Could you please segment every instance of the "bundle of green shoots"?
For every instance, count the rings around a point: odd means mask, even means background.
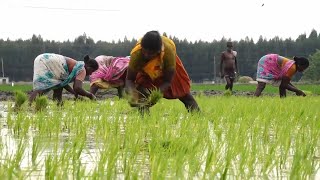
[[[27,97],[26,93],[25,93],[21,91],[16,91],[15,94],[15,104],[14,108],[15,110],[19,110],[22,106],[27,100]]]
[[[130,94],[127,98],[129,102],[130,105],[134,107],[139,107],[150,106],[150,107],[156,104],[163,96],[162,92],[158,89],[154,89],[152,90],[148,90],[147,95],[144,94],[136,90],[130,93]]]
[[[48,100],[46,96],[38,96],[35,100],[35,110],[38,111],[42,111],[46,109],[48,105]]]
[[[232,91],[230,90],[225,90],[224,92],[224,96],[231,96],[232,95]]]

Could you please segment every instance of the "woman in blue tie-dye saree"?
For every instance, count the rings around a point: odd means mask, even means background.
[[[76,96],[80,95],[85,96],[91,99],[95,99],[95,96],[91,93],[87,91],[82,88],[82,84],[84,80],[86,75],[91,75],[94,71],[98,69],[98,63],[94,59],[90,59],[88,55],[84,57],[84,61],[77,61],[71,58],[57,54],[49,53],[38,55],[34,61],[33,89],[29,99],[30,105],[38,94],[42,94],[52,90],[54,91],[53,95],[53,99],[58,101],[58,103],[61,103],[62,97],[62,92],[63,88]],[[73,89],[67,84],[73,82]]]

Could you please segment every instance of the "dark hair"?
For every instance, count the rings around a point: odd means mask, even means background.
[[[302,57],[298,57],[294,56],[294,58],[293,58],[295,62],[296,65],[305,67],[306,69],[309,65],[309,60],[306,58]]]
[[[233,46],[233,42],[229,41],[227,43],[227,47],[232,47]]]
[[[88,56],[90,55],[86,55],[85,57],[84,55],[84,61],[87,66],[91,67],[95,70],[96,70],[100,67],[99,66],[96,60],[93,59]]]
[[[160,51],[162,46],[162,39],[160,33],[157,31],[148,31],[143,37],[141,41],[141,44],[142,48],[152,51]]]

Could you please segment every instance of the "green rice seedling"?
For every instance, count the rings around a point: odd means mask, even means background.
[[[55,163],[53,155],[52,156],[51,154],[47,156],[45,160],[45,178],[48,179],[54,179],[55,176],[57,172],[57,165]]]
[[[5,164],[2,164],[2,166],[0,166],[0,178],[3,179],[9,179],[7,175],[8,174],[8,170],[5,166]]]
[[[38,136],[34,137],[33,136],[32,144],[31,153],[31,157],[32,165],[35,166],[37,164],[36,161],[39,154],[41,150],[41,146],[39,145],[40,143],[40,137]]]
[[[8,112],[7,116],[6,121],[8,128],[12,129],[11,128],[13,127],[14,121],[14,114],[12,113],[14,113],[12,108],[10,107],[12,106],[8,106],[9,108],[8,107]]]
[[[68,167],[69,163],[69,159],[68,159],[71,155],[72,157],[72,151],[71,153],[70,146],[73,144],[67,142],[63,143],[63,144],[61,148],[61,151],[59,159],[59,161],[61,164],[61,166],[66,167],[64,166]]]
[[[46,96],[38,96],[35,100],[35,110],[38,111],[43,111],[48,105],[48,100]]]
[[[83,179],[85,176],[85,169],[82,165],[80,160],[77,161],[77,162],[73,164],[73,178],[76,179]]]
[[[212,97],[196,97],[202,110],[201,114],[188,114],[183,104],[177,100],[161,100],[151,111],[149,117],[141,117],[138,112],[130,109],[126,100],[117,100],[111,99],[95,102],[81,102],[65,101],[64,108],[59,108],[49,101],[50,111],[41,112],[34,114],[28,112],[10,113],[4,123],[8,124],[2,132],[10,132],[3,137],[9,137],[14,131],[14,137],[17,141],[6,142],[6,138],[0,138],[3,147],[0,152],[0,157],[2,164],[0,168],[0,175],[2,179],[34,178],[32,173],[22,173],[29,171],[37,171],[43,163],[45,167],[45,174],[38,179],[85,179],[131,179],[239,179],[311,179],[317,175],[320,162],[319,158],[320,114],[318,107],[311,104],[319,104],[320,98],[316,96],[303,98],[292,96],[283,99],[272,97],[266,97],[256,98],[216,96]],[[16,156],[17,149],[12,151],[10,147],[12,143],[17,142],[13,148],[19,148],[20,155],[23,151],[18,143],[21,138],[27,145],[29,141],[25,137],[34,137],[32,145],[28,146],[30,153],[23,152],[23,156]],[[35,162],[39,167],[20,169],[13,166],[17,162],[24,162],[25,157]],[[45,142],[45,149],[41,143]],[[14,154],[7,153],[8,150]]]
[[[75,164],[79,161],[81,154],[83,151],[85,145],[84,143],[84,139],[86,138],[82,137],[80,136],[82,135],[78,135],[75,140],[74,145],[73,143],[72,154],[72,162]],[[83,134],[82,136],[84,136]]]
[[[136,90],[132,91],[131,93],[127,94],[124,95],[124,98],[127,99],[130,105],[130,106],[135,107],[142,107],[146,105],[147,103],[147,99],[145,98],[140,98],[141,95],[142,97],[145,95],[140,92]]]
[[[21,112],[17,114],[15,119],[16,120],[12,121],[12,126],[13,132],[15,136],[23,136],[23,134],[27,133],[26,128],[29,128],[24,126],[25,120],[24,122],[26,114],[23,112]]]
[[[159,90],[161,89],[156,89],[154,90],[150,90],[149,93],[150,94],[148,98],[148,100],[149,104],[153,105],[157,103],[162,97],[163,99],[163,95],[161,91]]]
[[[18,179],[20,175],[21,177],[22,175],[20,169],[20,167],[24,154],[27,144],[26,140],[22,138],[21,138],[18,143],[18,145],[15,151],[15,153],[9,156],[10,155],[6,155],[8,156],[4,164],[0,165],[3,166],[4,166],[7,171],[6,175],[8,178],[9,179]]]
[[[224,96],[231,96],[232,95],[232,91],[230,90],[225,90],[224,92]]]
[[[113,146],[109,148],[108,149],[109,152],[104,152],[108,154],[107,161],[106,166],[107,164],[107,170],[106,175],[107,179],[112,179],[112,177],[117,177],[115,176],[116,174],[116,164],[118,156],[118,150],[119,150],[117,146]]]
[[[304,93],[308,96],[313,95],[312,91],[303,90]]]
[[[15,102],[14,109],[17,111],[19,111],[23,104],[27,101],[27,97],[26,93],[25,93],[21,91],[15,91]]]
[[[19,167],[23,158],[24,153],[27,145],[27,141],[25,139],[21,138],[19,142],[18,147],[16,151],[15,157],[13,163],[14,161],[13,166],[15,167]]]
[[[100,154],[99,161],[96,168],[93,173],[94,177],[99,178],[97,179],[101,178],[100,179],[104,177],[105,177],[105,171],[106,167],[105,169],[106,164],[108,161],[108,157],[107,150],[105,150],[104,148],[100,150]]]
[[[162,91],[161,93],[160,89],[153,89],[151,90],[147,90],[147,94],[146,95],[138,91],[133,92],[131,96],[127,95],[125,96],[128,100],[131,105],[132,106],[137,107],[152,106],[156,104],[163,96]],[[137,98],[141,96],[143,97],[141,98]]]

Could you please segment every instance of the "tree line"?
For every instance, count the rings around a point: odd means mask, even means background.
[[[126,37],[122,40],[108,42],[99,40],[95,42],[93,39],[85,34],[79,36],[72,41],[69,40],[62,42],[51,40],[45,40],[39,35],[33,35],[30,39],[24,40],[21,39],[13,41],[9,39],[6,40],[0,39],[0,57],[3,61],[5,75],[14,81],[32,81],[33,75],[33,61],[39,54],[47,52],[59,54],[73,58],[80,61],[87,53],[92,57],[100,55],[125,56],[129,55],[137,40],[135,39],[128,40]],[[296,39],[275,37],[271,39],[267,39],[262,36],[255,43],[252,38],[247,37],[238,41],[233,41],[235,49],[238,53],[237,57],[239,70],[240,75],[255,78],[257,63],[261,56],[270,53],[275,53],[290,58],[294,56],[302,56],[309,57],[311,61],[311,65],[305,74],[304,80],[319,81],[319,74],[317,69],[320,65],[320,52],[316,50],[320,48],[320,36],[315,29],[309,35],[303,33]],[[219,72],[220,56],[222,51],[226,50],[226,42],[232,40],[224,38],[210,42],[200,40],[192,42],[185,39],[181,40],[174,36],[168,36],[165,32],[163,35],[167,36],[173,40],[176,44],[177,52],[183,63],[193,82],[201,82],[204,80],[214,80],[215,77],[218,77]]]

